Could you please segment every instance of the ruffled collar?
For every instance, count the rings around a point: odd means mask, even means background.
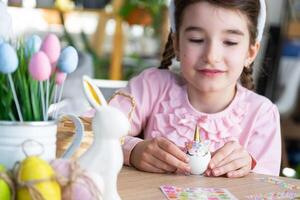
[[[189,101],[186,88],[179,86],[172,88],[169,94],[169,98],[161,103],[162,110],[155,115],[156,123],[153,137],[157,135],[163,135],[179,145],[183,147],[185,142],[193,139],[194,130],[196,123],[202,130],[202,139],[210,140],[212,143],[213,149],[217,148],[230,140],[237,140],[242,130],[241,123],[248,110],[249,104],[245,99],[246,89],[239,85],[237,85],[237,91],[234,98],[228,107],[221,112],[210,114],[200,112],[193,108]]]

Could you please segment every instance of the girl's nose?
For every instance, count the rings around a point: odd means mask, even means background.
[[[213,64],[217,63],[221,61],[220,48],[217,44],[212,41],[208,41],[210,42],[207,42],[204,50],[203,57],[203,61],[208,64]]]

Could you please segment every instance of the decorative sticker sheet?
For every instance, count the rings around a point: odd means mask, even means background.
[[[284,191],[282,192],[273,192],[261,194],[258,194],[246,196],[247,199],[250,200],[266,200],[283,199],[287,200],[294,199],[298,199],[297,194],[296,192],[288,191]]]
[[[264,178],[257,178],[257,180],[260,180],[262,182],[276,185],[283,189],[294,190],[300,190],[300,186],[295,185],[287,183],[285,181],[272,177],[268,177]]]
[[[168,185],[161,185],[160,188],[164,194],[168,199],[169,200],[236,200],[238,199],[227,190],[222,188],[204,188],[200,187],[192,188],[182,188],[174,186]]]

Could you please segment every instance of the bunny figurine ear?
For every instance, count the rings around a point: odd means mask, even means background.
[[[98,108],[101,106],[107,106],[107,103],[103,95],[98,87],[94,85],[92,79],[87,76],[83,76],[82,83],[83,81],[83,84],[84,92],[89,102],[94,108]]]

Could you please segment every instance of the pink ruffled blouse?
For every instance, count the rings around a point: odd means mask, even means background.
[[[227,141],[239,141],[256,161],[253,172],[274,175],[279,175],[281,159],[281,140],[279,114],[275,105],[271,103],[268,99],[238,85],[236,94],[233,100],[226,109],[218,113],[210,114],[200,112],[193,108],[189,101],[185,84],[179,76],[172,72],[167,70],[161,70],[154,68],[150,68],[131,80],[126,88],[121,90],[131,95],[136,99],[136,106],[131,119],[131,130],[123,145],[124,161],[125,165],[130,165],[129,160],[131,151],[137,143],[145,139],[150,139],[159,136],[165,137],[174,143],[180,148],[184,148],[186,142],[193,139],[195,126],[197,123],[202,130],[202,139],[210,140],[210,151],[215,151],[224,145]],[[120,96],[116,96],[110,104],[120,109],[126,114],[130,111],[131,105],[127,98]]]

